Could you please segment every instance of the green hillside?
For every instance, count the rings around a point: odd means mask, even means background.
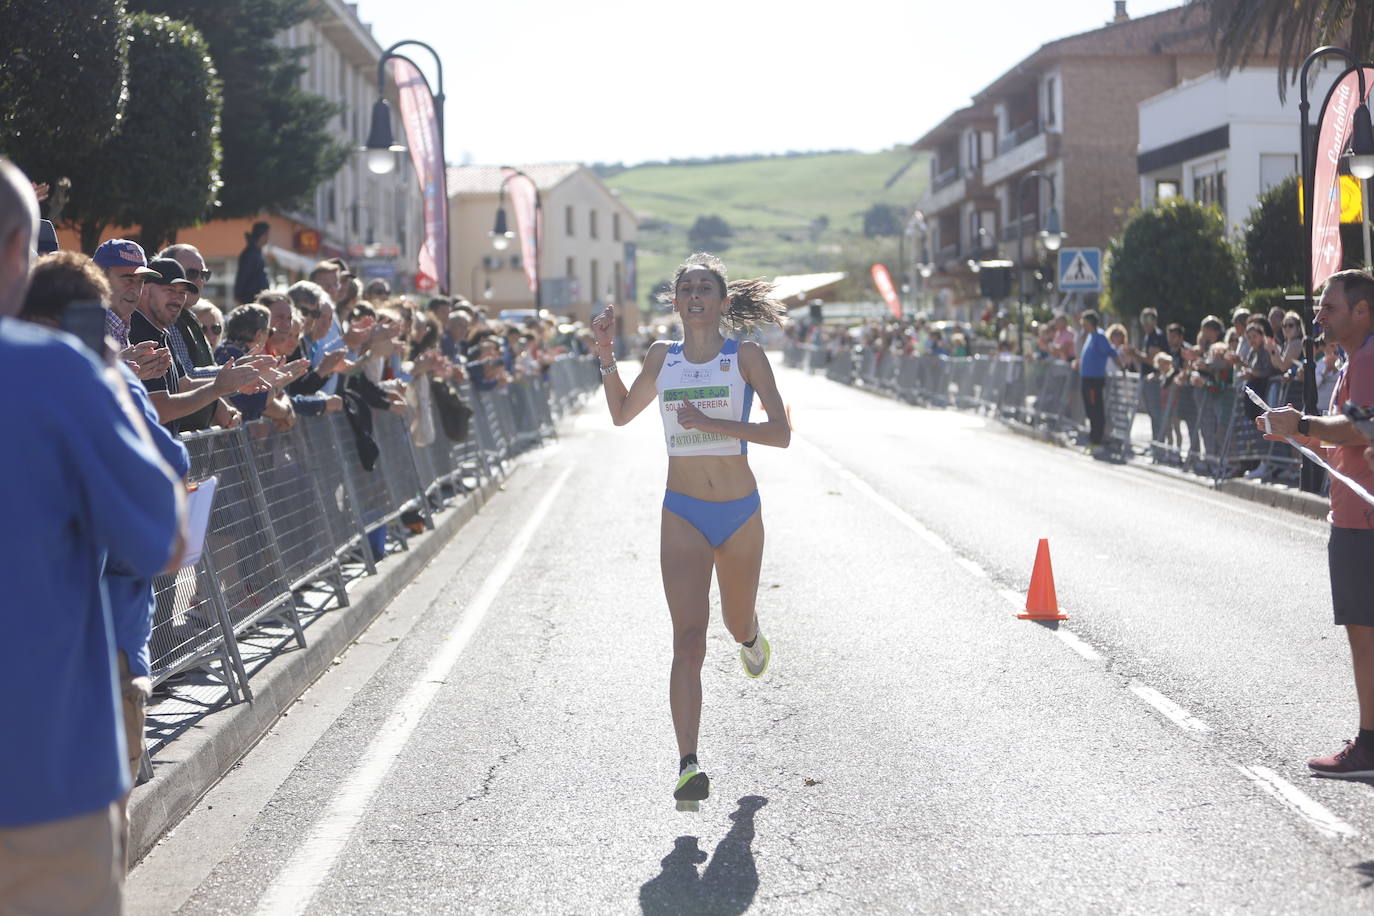
[[[896,258],[897,239],[868,240],[863,237],[863,214],[876,203],[891,204],[908,213],[927,185],[928,169],[922,160],[906,169],[890,188],[884,184],[912,161],[908,150],[892,150],[878,153],[831,153],[716,164],[653,165],[628,169],[605,180],[640,218],[638,269],[641,300],[689,254],[688,230],[700,216],[719,216],[733,231],[727,248],[716,252],[725,260],[732,278],[845,270],[872,259],[874,250],[886,251],[888,260]]]

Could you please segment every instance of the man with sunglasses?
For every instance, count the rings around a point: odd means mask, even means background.
[[[193,286],[189,287],[185,305],[176,320],[170,334],[171,348],[190,378],[214,378],[219,368],[214,359],[214,351],[206,339],[202,327],[191,311],[201,300],[200,291],[209,280],[212,272],[208,269],[201,253],[192,245],[180,243],[164,249],[158,255],[158,259],[169,258],[178,262],[183,269],[186,278]],[[201,425],[191,424],[184,429],[205,428]]]

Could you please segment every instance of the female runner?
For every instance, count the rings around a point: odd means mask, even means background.
[[[696,759],[702,698],[701,670],[705,657],[711,575],[715,568],[725,625],[740,646],[740,658],[746,674],[755,679],[767,671],[772,651],[760,631],[755,609],[764,540],[757,485],[747,460],[748,443],[786,448],[791,440],[785,409],[765,353],[756,342],[727,339],[721,330],[739,331],[780,319],[782,305],[770,298],[772,287],[761,280],[726,282],[723,263],[711,255],[695,254],[675,271],[671,303],[682,319],[683,341],[653,343],[637,378],[628,390],[618,375],[613,353],[614,309],[610,305],[591,322],[609,410],[616,426],[626,424],[658,397],[670,460],[661,521],[661,572],[674,633],[669,699],[681,763],[674,795],[679,802],[700,801],[709,796],[709,779]],[[751,422],[750,413],[755,392],[767,414],[766,422]]]

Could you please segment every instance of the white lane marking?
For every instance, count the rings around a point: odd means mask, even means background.
[[[853,486],[936,548],[945,553],[954,553],[953,548],[899,507],[876,492],[873,488],[812,443],[806,443],[822,463],[845,479]],[[1101,661],[1101,655],[1081,638],[1061,627],[1055,630],[1056,636],[1077,653],[1089,661]],[[954,556],[955,563],[979,578],[990,579],[989,575],[982,566],[970,558]],[[1025,600],[1021,594],[1009,589],[998,589],[999,593],[1016,608],[1024,610]],[[802,441],[794,435],[797,441]]]
[[[359,824],[379,786],[383,782],[497,596],[523,556],[573,469],[568,468],[556,479],[482,585],[472,601],[425,668],[397,704],[325,812],[305,836],[301,845],[263,893],[255,912],[261,916],[301,913],[306,909]]]
[[[1273,771],[1261,766],[1246,766],[1235,764],[1238,770],[1267,793],[1297,813],[1321,834],[1329,838],[1354,837],[1359,835],[1357,830],[1339,818],[1329,810]]]
[[[1080,637],[1061,625],[1054,630],[1055,635],[1078,654],[1089,661],[1098,662],[1102,660],[1100,653]]]
[[[821,462],[848,482],[880,508],[933,547],[943,553],[953,553],[953,549],[950,545],[904,510],[880,494],[870,485],[812,443],[807,442],[807,446]],[[794,435],[794,440],[801,442],[805,441]]]
[[[1184,708],[1157,691],[1138,681],[1133,680],[1127,685],[1130,690],[1182,729],[1201,733],[1212,730],[1209,725],[1195,717]]]
[[[972,574],[977,577],[984,578],[989,578],[987,573],[980,564],[973,560],[965,557],[956,557],[955,562]]]

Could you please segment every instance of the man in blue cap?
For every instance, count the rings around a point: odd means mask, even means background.
[[[129,322],[139,302],[146,279],[159,275],[150,268],[144,251],[138,243],[127,239],[112,239],[100,244],[93,258],[95,265],[104,271],[112,292],[111,300],[105,314],[107,335],[115,341],[121,356],[140,379],[156,378],[166,373],[171,364],[172,354],[169,349],[158,350],[153,342],[131,347],[129,339]]]

